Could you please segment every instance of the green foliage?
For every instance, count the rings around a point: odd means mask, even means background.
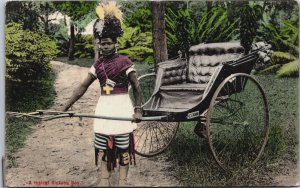
[[[266,41],[269,41],[273,47],[274,50],[288,52],[294,55],[298,55],[299,47],[298,49],[299,41],[298,43],[299,37],[299,32],[298,23],[299,19],[297,18],[298,19],[287,21],[289,20],[282,21],[278,29],[276,26],[266,23],[264,27],[266,31]]]
[[[271,60],[274,64],[284,64],[296,59],[296,57],[289,53],[285,52],[276,51],[272,53]]]
[[[263,15],[263,7],[258,4],[250,3],[249,3],[242,8],[240,22],[240,33],[241,45],[245,48],[245,52],[248,53],[254,40],[257,35],[257,31],[260,25],[260,20],[262,19]]]
[[[260,71],[257,73],[262,74],[274,74],[279,70],[282,65],[278,64],[274,64],[276,65],[269,65],[262,67]]]
[[[98,18],[94,11],[92,11],[82,16],[80,19],[76,20],[73,22],[76,26],[79,31],[79,33],[84,31],[85,27],[94,20],[96,20]]]
[[[270,22],[272,25],[276,25],[280,24],[283,20],[289,20],[293,19],[294,16],[298,17],[299,10],[299,6],[297,2],[298,1],[265,1],[264,4],[265,8],[266,7],[265,11],[267,12],[270,17]]]
[[[14,80],[6,79],[6,110],[8,111],[27,112],[34,111],[37,109],[43,109],[46,107],[50,107],[53,103],[53,99],[55,96],[55,91],[53,86],[55,77],[53,72],[49,72],[43,79],[33,82],[21,82]]]
[[[117,51],[121,54],[124,54],[129,56],[133,61],[142,62],[153,63],[153,59],[152,38],[152,33],[150,32],[143,32],[137,27],[134,28],[123,25],[123,29],[124,33],[122,37],[118,38],[119,50]]]
[[[272,57],[271,57],[273,62],[280,63],[284,64],[285,63],[288,61],[295,60],[296,58],[295,56],[289,53],[285,52],[278,51],[274,51],[273,53],[272,51]],[[281,62],[282,61],[284,62]]]
[[[50,31],[49,35],[52,37],[58,42],[61,40],[68,41],[70,37],[69,37],[68,33],[68,29],[66,24],[65,23],[63,19],[58,20],[59,23],[58,24],[52,23],[49,25],[50,29]]]
[[[144,62],[142,61],[146,62],[146,60],[143,56],[146,54],[150,54],[149,55],[153,53],[153,50],[149,48],[140,46],[135,46],[125,49],[119,51],[120,54],[125,54],[129,56],[132,60],[139,62]],[[148,63],[153,63],[151,62],[147,62]],[[147,60],[149,60],[148,58]]]
[[[207,9],[207,5],[205,1],[189,1],[188,4],[188,8],[189,6],[191,16],[196,22],[197,24],[201,18],[203,14],[204,13],[205,13]],[[183,7],[183,8],[187,6],[186,3]],[[183,1],[182,1],[180,2],[185,2]]]
[[[272,45],[273,50],[275,50],[272,55],[271,62],[262,67],[261,73],[269,73],[271,69],[271,73],[275,73],[276,77],[286,77],[290,76],[291,77],[298,76],[299,64],[299,59],[297,58],[299,55],[299,24],[298,25],[299,18],[295,17],[289,20],[283,20],[277,25],[272,23],[270,18],[265,13],[264,18],[264,23],[263,27],[264,31],[264,36],[265,40]]]
[[[211,42],[226,42],[231,41],[236,39],[237,32],[238,32],[237,28],[238,20],[234,22],[229,21],[229,17],[228,12],[227,10],[221,7],[213,7],[213,8],[205,13],[202,18],[199,22],[197,26],[197,32],[196,36],[198,37],[197,43],[204,42],[210,43]]]
[[[125,23],[127,26],[135,28],[136,27],[140,28],[142,32],[151,32],[152,30],[152,16],[150,8],[144,7],[140,7],[135,11],[128,17],[125,18]]]
[[[271,57],[271,61],[264,65],[259,68],[258,73],[263,74],[275,74],[282,66],[282,65],[290,62],[296,59],[296,57],[289,53],[285,52],[277,51],[273,51]]]
[[[57,45],[60,52],[58,55],[61,56],[67,56],[68,54],[69,41],[70,37],[68,34],[68,29],[66,24],[65,24],[63,19],[60,19],[58,24],[54,24],[54,23],[49,24],[49,34],[55,41]]]
[[[96,1],[85,1],[79,0],[81,1],[56,1],[54,2],[57,9],[64,14],[69,16],[71,19],[70,32],[71,30],[71,37],[70,35],[68,54],[69,60],[74,60],[75,37],[73,33],[74,33],[74,26],[78,26],[76,27],[79,28],[79,32],[81,32],[84,27],[89,23],[89,21],[96,17],[96,13],[95,11],[96,5],[99,3]]]
[[[128,17],[132,17],[130,16],[135,13],[138,9],[143,8],[150,8],[150,2],[148,1],[120,1],[117,3],[121,6],[120,8],[123,14],[125,19]]]
[[[75,52],[74,56],[78,58],[89,58],[87,57],[93,58],[94,56],[94,47],[93,43],[94,37],[93,35],[77,35],[77,40],[75,46]]]
[[[270,128],[270,135],[269,140],[268,149],[265,154],[265,157],[273,158],[273,160],[277,158],[273,156],[279,155],[283,155],[287,148],[288,142],[287,134],[286,133],[283,127],[279,126],[274,126]]]
[[[283,65],[277,72],[276,75],[278,77],[298,77],[299,75],[299,59],[297,59],[295,60]]]
[[[95,11],[96,5],[99,3],[96,1],[85,1],[79,0],[81,1],[58,1],[54,2],[56,8],[61,12],[66,15],[68,15],[71,19],[72,23],[76,26],[80,33],[92,20],[93,20],[97,18],[97,16]]]
[[[23,30],[22,25],[14,23],[6,24],[6,37],[5,35],[6,43],[6,57],[5,61],[6,65],[6,76],[11,79],[14,79],[22,81],[33,81],[46,77],[50,70],[49,62],[55,57],[58,52],[56,44],[49,37],[42,33],[38,33],[27,30]]]
[[[38,1],[12,1],[7,3],[6,10],[6,23],[10,23],[13,22],[17,23],[22,24],[23,28],[24,29],[28,29],[32,31],[42,31],[48,34],[49,30],[48,26],[50,23],[49,15],[50,15],[57,11],[54,6],[54,2]]]
[[[171,49],[176,49],[175,51],[176,53],[179,49],[183,54],[188,54],[189,47],[190,47],[192,43],[195,43],[195,35],[196,33],[195,28],[195,24],[192,18],[188,9],[183,10],[179,9],[176,15],[171,9],[168,9],[168,13],[166,17],[167,32],[166,32],[168,39],[168,47]]]
[[[191,16],[189,9],[184,10],[180,10],[176,13],[169,9],[168,9],[166,17],[166,23],[168,42],[168,50],[171,56],[175,56],[178,50],[186,49],[188,45],[189,46],[204,42],[208,43],[215,42],[226,42],[231,41],[236,39],[237,31],[237,25],[238,21],[230,22],[229,19],[227,10],[218,6],[204,12],[199,22],[197,24]]]
[[[28,29],[33,31],[37,31],[41,30],[41,23],[39,19],[39,8],[37,3],[32,1],[11,1],[6,3],[6,24],[13,22],[19,23],[24,25],[22,25],[24,29]]]
[[[98,2],[96,1],[85,1],[79,0],[81,1],[58,1],[54,2],[57,9],[62,12],[71,17],[71,20],[75,21],[82,20],[82,18],[86,16],[90,13],[93,12],[93,14],[96,14],[95,11],[96,6]]]

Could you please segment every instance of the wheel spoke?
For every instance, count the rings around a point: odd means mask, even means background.
[[[136,131],[139,134],[136,134],[137,139],[136,140],[136,152],[139,154],[146,156],[152,156],[157,154],[163,151],[170,143],[176,134],[179,123],[159,122],[150,122],[146,124],[148,125],[139,126]]]
[[[217,89],[212,99],[210,107],[207,113],[207,121],[206,125],[208,130],[209,139],[208,140],[213,155],[219,165],[224,169],[230,169],[243,168],[251,164],[259,158],[264,147],[265,147],[269,126],[267,118],[268,118],[268,111],[266,99],[261,87],[256,80],[249,75],[238,73],[224,80]]]
[[[160,153],[165,150],[168,145],[170,144],[176,133],[179,125],[179,123],[161,122],[141,122],[135,131],[135,135],[136,139],[135,138],[136,150],[137,154],[144,156],[151,156],[156,155]],[[153,93],[155,85],[156,78],[155,74],[149,74],[138,78],[142,91],[143,98],[142,100],[143,102],[142,107],[149,100]],[[129,91],[132,100],[133,98],[133,93],[131,88]]]
[[[162,141],[163,139],[163,145],[165,145],[168,141],[168,137],[164,136],[166,135],[161,131],[161,126],[158,126],[158,129],[163,138]],[[165,143],[165,141],[166,141],[166,142]]]
[[[136,136],[139,138],[137,139],[135,144],[137,145],[144,134],[147,130],[147,128],[145,124],[144,123],[141,127],[136,130],[137,132],[141,130],[144,130],[140,136]],[[146,127],[146,128],[145,129],[145,127]]]

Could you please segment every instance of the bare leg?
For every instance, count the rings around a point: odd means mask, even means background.
[[[119,165],[120,163],[119,174],[119,181],[118,186],[120,187],[129,186],[129,184],[127,182],[127,178],[129,167],[129,154],[127,150],[122,150],[124,151],[121,151],[119,155],[120,159]]]
[[[110,185],[109,180],[110,176],[110,172],[108,171],[107,164],[107,160],[106,153],[105,150],[101,161],[100,171],[101,169],[100,176],[100,181],[99,186],[102,187],[109,187]]]

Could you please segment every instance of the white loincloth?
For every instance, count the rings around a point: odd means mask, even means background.
[[[103,95],[101,95],[98,101],[95,112],[95,115],[111,116],[118,117],[127,117],[125,118],[131,117],[134,113],[134,109],[131,101],[128,94],[127,93],[123,94]],[[94,131],[95,133],[99,133],[107,135],[113,135],[129,133],[133,131],[137,127],[136,123],[133,123],[129,121],[108,120],[102,119],[94,119]]]

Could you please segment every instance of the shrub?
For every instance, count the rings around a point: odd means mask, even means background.
[[[21,24],[14,23],[10,23],[6,25],[6,37],[5,35],[6,42],[6,56],[5,60],[6,66],[6,77],[12,79],[22,81],[33,81],[38,80],[45,77],[49,73],[50,69],[50,65],[49,64],[50,60],[54,58],[58,52],[56,44],[49,37],[42,33],[34,32],[27,30],[23,30]]]
[[[272,55],[271,61],[269,63],[262,67],[260,73],[270,73],[275,74],[276,77],[299,77],[299,47],[298,48],[299,42],[298,43],[299,37],[299,25],[298,23],[299,19],[298,19],[286,20],[282,21],[279,26],[275,26],[269,23],[264,23],[264,29],[266,30],[265,35],[266,40],[272,45],[274,51]]]
[[[133,27],[138,27],[140,28],[142,32],[151,32],[152,30],[152,16],[150,8],[145,7],[141,7],[134,11],[132,15],[125,19],[125,22],[128,26]]]
[[[235,40],[238,32],[237,28],[238,20],[232,23],[229,19],[228,11],[222,7],[216,6],[204,12],[201,19],[197,23],[192,16],[189,9],[181,9],[175,12],[170,9],[167,10],[166,21],[166,32],[168,40],[168,50],[169,56],[173,57],[178,55],[178,50],[182,50],[186,51],[188,46],[189,46],[201,43],[226,42]]]
[[[142,32],[139,27],[126,27],[124,24],[123,28],[124,32],[123,36],[118,39],[119,47],[119,53],[127,55],[134,61],[142,62],[153,63],[153,59],[152,38],[152,33],[150,32]]]
[[[54,23],[50,23],[49,26],[49,34],[55,41],[57,45],[60,52],[58,55],[59,56],[68,56],[69,46],[69,41],[70,37],[68,34],[68,28],[66,24],[65,24],[63,19],[60,19],[58,24]]]
[[[299,58],[298,58],[291,54],[287,52],[276,51],[274,52],[273,52],[271,57],[271,61],[265,65],[264,65],[260,68],[258,73],[263,74],[275,74],[276,77],[298,77],[299,75]]]
[[[184,9],[186,10],[179,9],[176,14],[170,9],[168,9],[169,17],[168,15],[166,16],[167,34],[166,32],[168,39],[168,44],[170,51],[170,56],[173,57],[177,55],[177,51],[180,50],[182,53],[187,54],[190,46],[194,43],[196,43],[195,40],[195,36],[196,32],[194,20],[192,19],[190,14],[189,9]]]
[[[94,38],[93,35],[77,35],[78,38],[77,39],[75,46],[75,52],[74,56],[78,58],[93,58],[94,56],[94,47],[93,42]]]
[[[249,52],[251,48],[251,44],[254,42],[255,38],[258,34],[258,30],[260,25],[260,20],[262,19],[263,13],[263,7],[257,4],[251,3],[249,3],[243,7],[241,11],[240,26],[240,33],[241,45],[245,48],[245,52],[247,53]]]
[[[297,59],[295,60],[283,65],[277,72],[276,75],[278,77],[298,77],[299,75],[299,59]]]

